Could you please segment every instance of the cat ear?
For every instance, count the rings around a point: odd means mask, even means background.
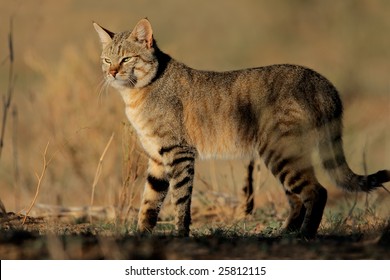
[[[137,24],[131,33],[129,37],[129,39],[131,39],[135,41],[145,45],[148,49],[152,47],[153,45],[153,33],[151,25],[149,21],[145,18],[146,19],[141,19]]]
[[[98,23],[93,22],[93,25],[98,34],[102,44],[103,49],[111,42],[113,37],[116,34],[104,28],[97,24]]]

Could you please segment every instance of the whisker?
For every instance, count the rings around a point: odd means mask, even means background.
[[[134,87],[136,83],[136,81],[134,77],[130,76],[127,78],[127,81],[129,85]]]
[[[102,79],[99,83],[97,87],[100,88],[98,92],[98,97],[99,103],[101,103],[102,97],[104,93],[107,93],[108,88],[110,84],[111,83],[104,78],[102,78]]]
[[[102,89],[103,85],[104,87],[105,80],[104,78],[100,80],[96,86],[94,90],[94,92],[97,92],[97,95],[100,96]]]

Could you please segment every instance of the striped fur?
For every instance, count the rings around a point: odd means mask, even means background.
[[[127,117],[137,131],[140,141],[149,157],[149,169],[139,217],[138,227],[140,232],[151,232],[156,224],[159,211],[169,189],[176,212],[176,228],[179,235],[188,236],[191,222],[190,210],[195,158],[224,158],[247,157],[253,159],[260,156],[266,165],[283,186],[290,205],[291,211],[284,226],[284,230],[298,230],[307,237],[315,236],[320,223],[327,198],[327,190],[317,181],[311,159],[312,151],[318,147],[324,167],[339,186],[352,191],[370,191],[390,180],[390,171],[385,170],[368,176],[353,173],[346,162],[342,145],[342,103],[334,86],[321,75],[305,67],[294,65],[276,65],[226,72],[201,71],[192,69],[168,56],[157,47],[149,20],[143,19],[130,31],[115,34],[94,23],[95,28],[102,42],[102,66],[106,81],[120,92],[125,102]],[[245,190],[248,198],[246,213],[251,212],[253,207],[253,188],[251,184],[253,168],[253,161],[248,167],[248,183]]]

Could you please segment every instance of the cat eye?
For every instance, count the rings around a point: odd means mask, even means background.
[[[104,58],[103,61],[108,64],[111,64],[111,60],[107,58]]]
[[[124,63],[126,63],[132,60],[134,57],[126,57],[124,58],[123,58],[121,62]]]

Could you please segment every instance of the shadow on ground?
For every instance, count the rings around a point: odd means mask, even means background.
[[[73,224],[58,224],[48,223],[42,218],[34,218],[28,217],[24,225],[20,225],[24,216],[9,213],[1,218],[0,229],[0,259],[7,259],[390,259],[390,225],[381,233],[376,234],[330,235],[320,235],[309,241],[290,236],[285,237],[255,236],[225,236],[221,234],[215,234],[181,238],[165,235],[144,237],[125,235],[110,236],[100,228],[87,223]]]

